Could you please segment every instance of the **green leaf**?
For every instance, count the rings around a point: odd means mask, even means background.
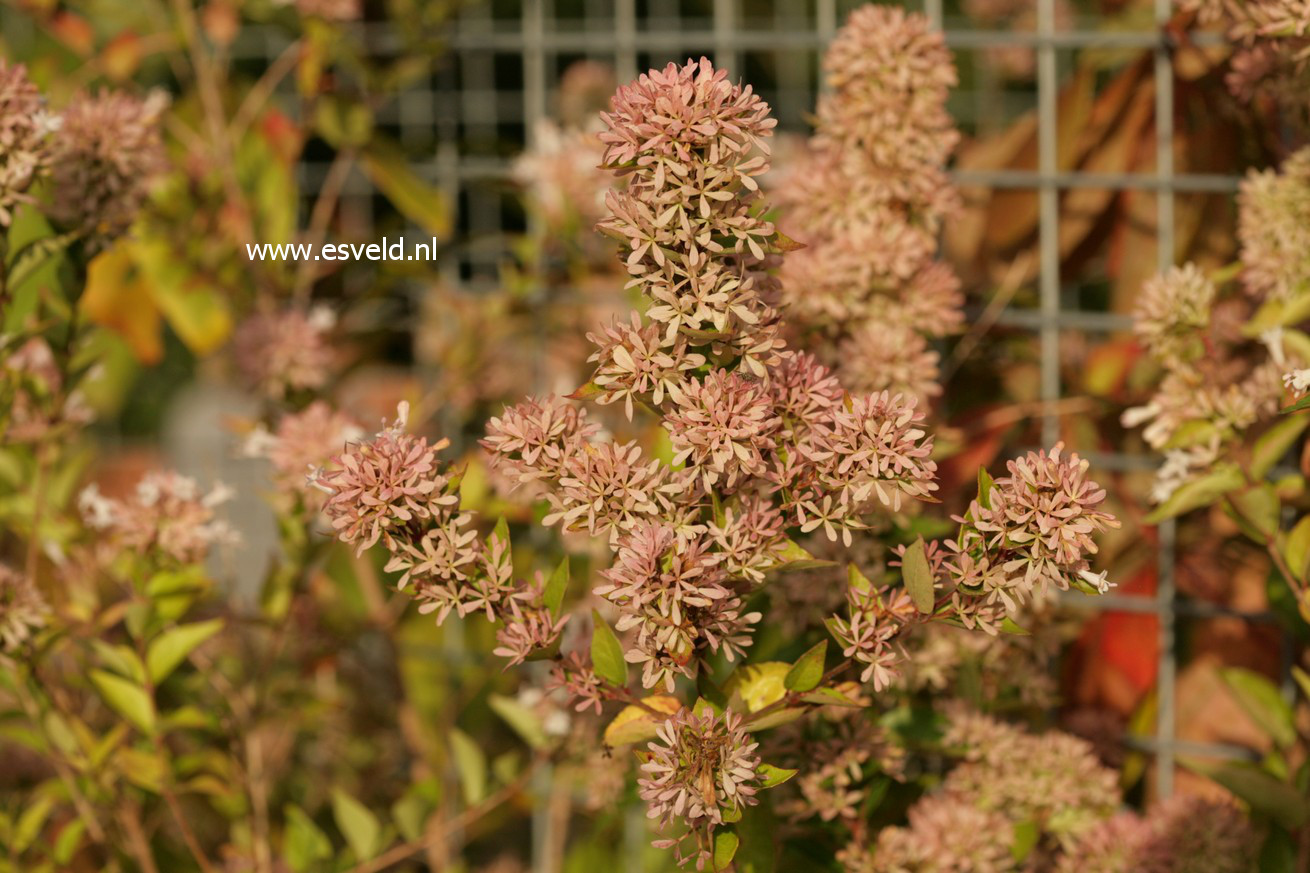
[[[772,240],[774,250],[781,253],[785,253],[799,250],[807,248],[806,244],[793,239],[780,231],[775,231]]]
[[[339,787],[333,787],[331,797],[334,818],[338,827],[358,861],[370,860],[379,849],[378,842],[381,831],[380,825],[375,815],[359,801]]]
[[[487,764],[485,756],[478,744],[465,733],[457,728],[452,728],[449,734],[450,749],[460,780],[465,802],[470,805],[478,803],[486,796],[487,782]]]
[[[92,638],[91,644],[101,664],[112,671],[139,684],[144,684],[146,672],[135,650],[128,646],[121,644],[112,644],[100,639]]]
[[[1003,633],[1015,635],[1030,635],[1031,632],[1017,624],[1008,614],[1003,620],[1000,628]]]
[[[1243,668],[1232,667],[1220,669],[1220,676],[1243,709],[1273,740],[1280,748],[1287,748],[1295,744],[1297,738],[1294,714],[1291,706],[1283,698],[1276,685],[1264,676]]]
[[[604,388],[594,382],[588,382],[577,389],[572,393],[565,396],[569,399],[578,400],[580,401],[589,399],[603,393]]]
[[[715,681],[707,670],[698,671],[696,678],[697,692],[701,698],[710,702],[721,712],[728,707],[729,702],[727,693]]]
[[[733,829],[740,835],[741,843],[734,861],[736,873],[773,873],[777,867],[777,827],[767,794],[759,804],[743,809],[740,823]]]
[[[515,700],[501,695],[493,694],[488,697],[488,705],[531,747],[535,749],[547,746],[549,742],[538,717],[532,710]]]
[[[1271,328],[1295,324],[1310,318],[1310,295],[1301,294],[1286,300],[1270,300],[1260,307],[1252,318],[1243,328],[1243,332],[1246,336],[1254,338]]]
[[[1302,826],[1310,816],[1310,800],[1293,786],[1282,781],[1253,765],[1238,763],[1215,764],[1204,762],[1180,760],[1183,765],[1211,779],[1248,804],[1253,810],[1269,817],[1287,829],[1294,830]]]
[[[848,564],[847,571],[847,579],[848,585],[852,590],[863,592],[872,589],[872,583],[856,564],[852,562]]]
[[[753,732],[766,730],[793,722],[802,717],[807,711],[805,707],[777,709],[758,716],[752,716],[743,724],[746,730]]]
[[[1228,494],[1227,500],[1232,510],[1232,515],[1245,534],[1255,542],[1263,544],[1276,535],[1280,528],[1281,510],[1281,503],[1273,486],[1267,482]]]
[[[566,555],[547,580],[543,596],[543,603],[553,617],[559,618],[562,610],[563,602],[570,580],[570,568],[569,559]]]
[[[1298,666],[1293,665],[1291,669],[1292,674],[1295,680],[1301,689],[1303,695],[1310,700],[1310,674]]]
[[[18,250],[10,261],[6,280],[7,286],[11,291],[18,288],[50,260],[59,255],[81,236],[81,231],[72,231],[58,235],[38,238]]]
[[[806,703],[821,705],[827,705],[858,708],[862,708],[862,704],[850,698],[835,688],[824,687],[816,689],[803,695],[800,699]]]
[[[760,788],[767,789],[785,783],[798,773],[797,769],[780,768],[766,763],[761,763],[756,771],[761,777]]]
[[[1230,492],[1245,485],[1245,478],[1240,469],[1229,462],[1217,466],[1208,474],[1188,481],[1178,488],[1167,500],[1148,515],[1145,520],[1147,524],[1154,524],[1212,504]]]
[[[282,855],[295,873],[307,873],[319,862],[331,858],[333,853],[330,840],[306,813],[298,806],[289,803],[284,809],[286,824],[283,840]]]
[[[913,603],[920,613],[927,614],[933,612],[935,605],[935,581],[926,553],[926,546],[922,537],[918,537],[906,550],[902,558],[902,574],[905,586]]]
[[[169,777],[169,764],[163,757],[154,751],[136,747],[120,747],[113,754],[113,763],[124,779],[142,789],[162,796],[165,784]]]
[[[106,671],[97,669],[90,672],[90,680],[111,708],[144,733],[154,734],[156,715],[153,702],[142,685]]]
[[[784,677],[784,687],[790,691],[806,692],[815,688],[820,682],[823,676],[825,663],[826,651],[828,643],[826,639],[811,648],[798,659]]]
[[[147,669],[153,683],[157,685],[162,682],[198,647],[223,629],[223,622],[220,618],[183,625],[167,629],[150,643],[147,650]]]
[[[1297,416],[1278,421],[1257,439],[1253,447],[1250,471],[1253,479],[1263,479],[1277,463],[1291,448],[1310,423],[1310,416]]]
[[[834,562],[816,558],[788,537],[781,547],[773,552],[775,563],[769,570],[770,573],[787,572],[824,568],[834,566]]]
[[[354,147],[361,146],[369,141],[373,131],[373,114],[367,105],[333,95],[323,95],[319,100],[315,117],[315,129],[333,148]]]
[[[1310,560],[1310,514],[1301,518],[1288,534],[1283,547],[1283,552],[1286,562],[1294,575],[1299,579],[1304,580],[1307,574],[1307,565]]]
[[[597,611],[592,611],[594,627],[591,643],[591,655],[594,668],[598,676],[616,686],[623,687],[627,684],[627,664],[624,658],[622,647],[615,633]]]
[[[62,828],[55,840],[53,852],[53,859],[60,865],[67,866],[80,848],[86,827],[85,821],[79,818],[71,821]]]
[[[433,799],[423,789],[424,783],[419,783],[410,788],[401,798],[392,805],[391,812],[400,834],[407,840],[418,840],[424,832],[426,823],[434,808]]]
[[[9,848],[14,855],[21,855],[38,837],[54,805],[54,800],[48,795],[43,795],[26,804],[15,825]]]
[[[734,831],[727,829],[720,829],[714,834],[713,867],[716,871],[726,870],[735,856],[740,842],[738,837]]]
[[[1011,846],[1011,853],[1014,860],[1020,863],[1026,860],[1036,845],[1040,837],[1040,829],[1035,821],[1025,820],[1015,824],[1013,830],[1013,842]]]
[[[498,540],[508,549],[511,545],[511,540],[507,521],[505,517],[501,515],[498,519],[492,533],[488,536],[487,543],[489,547],[493,540]]]
[[[1262,846],[1258,864],[1258,873],[1297,873],[1297,846],[1286,830],[1279,827],[1272,827]]]
[[[362,155],[362,168],[377,187],[400,213],[441,241],[449,237],[451,227],[449,203],[443,193],[414,172],[403,152],[389,143],[373,140]]]
[[[1302,411],[1310,407],[1310,394],[1300,398],[1294,403],[1280,409],[1280,414],[1288,414]]]
[[[986,469],[980,466],[978,472],[977,480],[978,486],[977,498],[981,506],[985,509],[990,509],[990,495],[991,491],[994,486],[994,479]]]

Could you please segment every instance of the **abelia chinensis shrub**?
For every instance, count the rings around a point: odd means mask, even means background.
[[[548,576],[520,578],[505,525],[481,540],[459,503],[458,476],[438,460],[437,446],[404,431],[404,416],[370,440],[350,445],[315,482],[329,493],[324,507],[339,538],[362,549],[381,543],[404,588],[437,616],[483,614],[497,624],[498,652],[510,661],[553,660],[553,685],[571,693],[579,710],[619,705],[606,736],[612,745],[645,741],[638,787],[668,846],[700,868],[725,866],[743,838],[732,826],[771,788],[798,772],[766,760],[761,739],[773,727],[834,706],[861,709],[890,683],[916,626],[945,621],[999,635],[1016,608],[1050,590],[1104,591],[1105,577],[1089,572],[1095,534],[1117,524],[1100,506],[1106,494],[1086,477],[1086,462],[1058,447],[1015,460],[1004,478],[982,477],[978,498],[958,521],[958,536],[942,543],[913,538],[892,557],[893,570],[872,581],[851,564],[845,608],[829,618],[835,654],[822,637],[766,689],[755,666],[738,666],[762,630],[758,601],[778,574],[820,564],[794,540],[810,532],[850,549],[875,520],[902,524],[929,508],[937,486],[932,444],[916,397],[885,391],[851,395],[822,363],[783,340],[787,315],[775,268],[793,246],[765,217],[758,179],[768,168],[769,109],[758,96],[704,59],[653,71],[619,89],[604,120],[605,163],[625,184],[608,194],[600,229],[619,241],[630,286],[642,292],[645,310],[593,332],[595,375],[570,398],[532,397],[490,420],[483,444],[493,467],[545,507],[542,525],[605,539],[615,556],[590,593],[570,590],[567,562]],[[664,457],[600,429],[582,403],[619,406],[626,420],[653,416],[668,437]],[[567,629],[591,620],[590,647],[566,648]]]

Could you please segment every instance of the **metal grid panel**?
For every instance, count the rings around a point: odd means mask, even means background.
[[[401,142],[430,156],[419,168],[458,204],[463,244],[457,261],[444,267],[447,278],[473,288],[493,285],[510,236],[523,230],[525,219],[506,180],[511,159],[550,107],[557,75],[571,62],[584,58],[610,62],[623,82],[649,67],[703,53],[756,86],[775,109],[782,130],[807,132],[806,115],[815,103],[820,55],[844,17],[861,0],[489,0],[469,6],[454,22],[448,54],[426,88],[404,94],[381,122],[394,126]],[[1062,191],[1091,188],[1156,192],[1159,268],[1174,265],[1174,208],[1176,193],[1236,191],[1238,179],[1228,176],[1174,173],[1172,150],[1174,95],[1170,39],[1164,26],[1171,16],[1171,0],[1154,0],[1155,27],[1136,32],[1057,28],[1054,0],[1037,0],[1037,29],[1031,33],[982,31],[947,22],[946,38],[962,67],[988,47],[1023,46],[1036,51],[1036,94],[1006,93],[1003,114],[1012,117],[1036,105],[1038,112],[1038,170],[955,173],[959,184],[1035,191],[1039,202],[1039,269],[1037,309],[1006,308],[997,323],[1032,332],[1039,339],[1042,440],[1049,446],[1059,438],[1061,334],[1066,331],[1105,333],[1129,328],[1126,316],[1080,310],[1059,272],[1059,199]],[[1152,174],[1104,174],[1059,170],[1057,150],[1057,99],[1061,83],[1061,53],[1096,48],[1152,50],[1155,82],[1156,168]],[[1155,736],[1136,744],[1156,757],[1156,790],[1165,797],[1172,791],[1177,754],[1244,758],[1246,750],[1220,745],[1185,743],[1176,737],[1176,618],[1234,616],[1256,621],[1271,621],[1268,614],[1241,613],[1201,602],[1178,601],[1175,588],[1175,524],[1168,521],[1159,528],[1158,586],[1154,596],[1111,595],[1077,602],[1086,609],[1154,614],[1159,628],[1157,678],[1158,712]],[[951,107],[967,130],[996,110],[988,95],[958,93]],[[346,188],[345,204],[357,224],[371,221],[373,205],[368,183],[357,176]],[[1156,463],[1148,457],[1084,452],[1103,473],[1149,469]],[[276,57],[284,45],[267,36],[244,46],[251,56]],[[924,0],[916,5],[942,26],[943,0]],[[311,193],[327,166],[304,167],[302,182]],[[751,73],[767,69],[767,84]],[[371,43],[386,45],[385,33]]]

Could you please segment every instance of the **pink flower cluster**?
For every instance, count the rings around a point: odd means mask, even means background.
[[[1291,319],[1286,327],[1294,328],[1296,307],[1310,280],[1310,151],[1304,148],[1288,157],[1280,171],[1252,171],[1242,184],[1238,199],[1242,270],[1237,281],[1220,286],[1193,263],[1176,268],[1146,283],[1135,315],[1137,336],[1164,373],[1148,403],[1124,411],[1121,422],[1128,427],[1144,426],[1143,437],[1152,448],[1166,451],[1153,493],[1155,501],[1165,501],[1198,471],[1210,467],[1230,444],[1252,428],[1273,420],[1283,403],[1284,385],[1301,392],[1310,384],[1310,371],[1300,331],[1276,325],[1254,337],[1248,327],[1262,307],[1282,307]]]
[[[1244,873],[1257,868],[1260,836],[1247,817],[1232,802],[1179,793],[1154,807],[1144,816],[1124,812],[1104,820],[1084,834],[1073,848],[1061,858],[1055,873],[1095,870],[1099,873]]]
[[[151,185],[166,165],[160,123],[169,99],[159,91],[142,100],[120,92],[105,92],[94,96],[78,94],[63,113],[54,143],[50,169],[55,193],[50,215],[59,223],[84,235],[91,250],[102,249],[127,232],[149,195]]]
[[[195,480],[172,471],[149,473],[141,479],[132,495],[126,499],[106,498],[94,483],[83,490],[77,502],[88,527],[104,534],[101,542],[181,565],[197,564],[204,561],[213,547],[236,542],[237,534],[227,522],[217,516],[215,509],[233,497],[233,491],[220,482],[207,493],[201,492]]]
[[[5,442],[30,443],[52,438],[62,425],[79,426],[91,421],[92,413],[79,390],[65,390],[66,380],[47,341],[39,336],[28,339],[11,352],[3,348],[4,339],[0,337],[0,350],[7,353],[0,361],[0,421],[0,436]]]
[[[784,262],[781,288],[797,328],[816,337],[815,350],[830,356],[845,384],[854,389],[898,391],[924,400],[939,393],[937,354],[928,344],[931,339],[953,331],[961,323],[959,283],[949,267],[935,260],[941,220],[956,208],[957,197],[945,174],[945,164],[959,137],[944,104],[957,75],[940,33],[933,30],[925,17],[893,7],[870,5],[856,9],[825,55],[824,69],[830,91],[819,101],[817,131],[781,193],[787,226],[805,247]]]
[[[1019,607],[1048,595],[1052,589],[1064,591],[1074,587],[1103,594],[1110,586],[1104,576],[1090,571],[1090,559],[1098,550],[1092,535],[1120,526],[1118,520],[1100,508],[1107,492],[1087,476],[1088,462],[1075,453],[1063,454],[1063,444],[1057,444],[1050,452],[1040,451],[1006,463],[1010,475],[996,480],[972,502],[961,522],[959,538],[946,542],[946,551],[933,556],[949,582],[953,609],[967,627],[978,627],[995,634],[1000,623]]]
[[[351,443],[312,477],[312,483],[327,494],[323,509],[340,541],[355,545],[358,554],[380,542],[391,556],[384,570],[400,573],[398,588],[412,588],[422,614],[435,613],[439,624],[454,610],[460,617],[481,611],[489,620],[500,621],[497,652],[516,664],[556,641],[566,619],[559,619],[544,606],[542,578],[527,582],[514,580],[508,540],[494,533],[484,544],[470,526],[472,515],[459,509],[458,478],[446,473],[437,455],[448,443],[444,440],[434,444],[407,432],[408,404],[400,404],[397,421],[385,427],[370,440]]]
[[[1077,849],[1083,836],[1094,833],[1121,803],[1116,773],[1098,762],[1087,742],[1056,731],[1035,735],[980,714],[957,712],[944,740],[947,748],[964,759],[947,774],[939,789],[915,803],[909,811],[907,826],[883,828],[872,845],[851,844],[840,856],[846,870],[867,873],[891,871],[984,871],[998,873],[1054,869],[1059,858],[1082,861]],[[1019,827],[1037,830],[1021,856],[1015,856]],[[1072,869],[1101,871],[1100,867],[1078,866]]]
[[[256,313],[238,325],[233,342],[233,354],[239,373],[251,388],[271,400],[280,401],[293,394],[322,387],[331,375],[336,359],[328,334],[335,325],[335,314],[327,308],[319,307],[306,312],[300,309],[289,309],[279,312]]]
[[[24,65],[13,65],[0,58],[0,228],[8,228],[16,206],[32,201],[27,192],[33,182],[48,173],[51,159],[50,133],[59,127],[57,117],[46,112],[44,98],[28,77]]]
[[[1235,47],[1227,79],[1230,91],[1247,102],[1263,96],[1272,97],[1284,110],[1283,119],[1299,122],[1303,127],[1310,125],[1310,33],[1310,0],[1178,0],[1178,6],[1197,12],[1202,22],[1221,22]]]
[[[315,400],[302,410],[283,414],[272,432],[261,424],[248,434],[242,447],[243,456],[269,459],[279,496],[295,495],[305,500],[308,505],[316,508],[323,502],[315,497],[323,492],[305,486],[311,474],[329,467],[332,458],[340,453],[347,443],[357,441],[366,435],[363,430],[350,416],[333,408],[325,401]]]
[[[0,563],[0,653],[13,653],[29,640],[35,632],[44,627],[49,613],[49,608],[35,584],[25,574]]]
[[[646,75],[617,94],[605,134],[607,163],[629,182],[623,192],[609,195],[611,218],[601,224],[625,243],[628,270],[650,303],[647,323],[635,315],[594,335],[597,370],[585,392],[603,404],[622,400],[629,417],[639,405],[660,413],[674,452],[672,466],[644,457],[636,444],[601,440],[582,412],[558,399],[530,399],[492,419],[483,442],[496,468],[515,482],[542,490],[551,507],[546,523],[610,537],[619,555],[597,591],[619,609],[619,630],[634,631],[627,658],[643,665],[643,684],[672,688],[676,675],[694,675],[698,658],[720,650],[732,658],[748,645],[758,614],[744,609],[744,599],[775,563],[788,525],[851,542],[851,533],[876,506],[899,510],[904,498],[928,498],[935,488],[931,444],[913,400],[885,392],[848,398],[830,372],[810,356],[786,351],[777,335],[778,314],[764,299],[773,282],[763,269],[776,238],[772,226],[758,218],[756,176],[768,167],[762,155],[752,155],[773,126],[766,105],[704,60]]]
[[[656,847],[675,848],[682,863],[682,843],[688,837],[695,839],[697,869],[704,869],[711,852],[710,835],[714,826],[722,824],[724,814],[757,804],[760,757],[755,753],[758,746],[743,727],[741,715],[733,712],[718,714],[706,707],[697,713],[685,708],[660,726],[656,740],[648,743],[649,759],[640,767],[643,775],[638,781],[638,793],[647,804],[649,818],[658,820],[661,832],[675,823],[685,823],[688,832],[680,838],[656,840]]]

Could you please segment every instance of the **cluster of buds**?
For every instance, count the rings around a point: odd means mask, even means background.
[[[1044,604],[1052,591],[1076,589],[1091,594],[1105,593],[1111,586],[1104,573],[1092,573],[1090,560],[1098,550],[1092,536],[1118,526],[1118,520],[1100,508],[1107,493],[1086,476],[1088,463],[1073,453],[1065,457],[1059,444],[1049,452],[1032,452],[1007,464],[1010,475],[993,481],[984,474],[979,493],[963,517],[953,519],[961,525],[956,539],[923,543],[923,558],[932,587],[932,603],[917,606],[904,587],[874,584],[852,564],[848,573],[845,613],[828,618],[828,627],[848,658],[863,666],[861,680],[880,691],[900,679],[900,668],[909,658],[905,644],[907,630],[939,615],[949,615],[971,630],[978,629],[993,637],[1025,610]],[[903,566],[908,547],[900,545],[890,566]]]
[[[1281,171],[1254,171],[1243,181],[1238,199],[1242,270],[1237,280],[1221,286],[1192,263],[1172,270],[1147,282],[1136,312],[1136,331],[1143,345],[1164,372],[1155,393],[1146,404],[1126,410],[1121,419],[1128,427],[1143,426],[1143,437],[1152,448],[1165,451],[1165,461],[1157,477],[1152,498],[1163,503],[1199,471],[1211,467],[1230,444],[1275,418],[1283,400],[1285,386],[1300,394],[1310,387],[1310,346],[1295,317],[1310,286],[1310,230],[1310,149],[1303,149],[1287,159]],[[1284,313],[1261,331],[1255,317],[1273,307]]]
[[[55,193],[50,215],[59,223],[82,234],[90,251],[102,249],[127,232],[145,203],[153,183],[166,164],[160,129],[162,116],[169,99],[159,91],[142,100],[121,92],[105,92],[95,95],[77,95],[64,112],[53,147],[52,176]]]
[[[1271,97],[1286,111],[1280,118],[1298,121],[1304,128],[1310,126],[1310,99],[1306,88],[1310,83],[1310,3],[1305,0],[1177,0],[1180,7],[1197,12],[1201,22],[1222,24],[1235,48],[1226,80],[1230,90],[1242,100],[1252,101],[1260,97]]]
[[[169,100],[159,91],[142,100],[124,93],[108,91],[93,95],[78,93],[61,114],[49,113],[43,96],[27,76],[25,67],[0,60],[0,229],[10,226],[16,206],[34,202],[28,191],[34,181],[49,176],[54,193],[47,214],[64,229],[79,235],[91,253],[105,248],[129,230],[147,199],[153,183],[165,166],[160,120]]]
[[[4,337],[0,337],[0,377],[0,438],[9,443],[32,443],[52,438],[61,426],[80,426],[90,421],[92,414],[79,390],[66,390],[68,381],[57,364],[54,354],[46,340],[40,337],[29,338],[11,351],[5,348]]]
[[[22,573],[0,563],[0,652],[7,653],[15,652],[29,640],[35,632],[44,627],[50,610],[32,580]]]
[[[584,392],[603,404],[622,400],[630,416],[638,404],[660,413],[674,452],[672,466],[642,456],[639,446],[602,440],[580,411],[557,399],[529,400],[492,419],[483,443],[497,469],[514,481],[542,491],[552,507],[546,523],[609,536],[619,555],[596,592],[617,606],[620,630],[633,630],[627,660],[642,664],[644,685],[671,688],[677,675],[694,676],[700,658],[717,651],[734,658],[747,644],[760,614],[745,610],[744,600],[778,559],[789,525],[849,542],[875,508],[900,509],[904,498],[927,499],[936,487],[930,442],[913,399],[884,392],[848,398],[830,372],[810,356],[786,351],[777,335],[778,314],[766,301],[774,286],[764,267],[779,243],[772,226],[758,218],[756,176],[768,169],[761,142],[774,126],[765,103],[703,60],[653,73],[620,90],[606,119],[607,161],[628,183],[606,200],[613,214],[601,225],[624,242],[629,273],[650,302],[645,323],[636,315],[594,336],[596,375]]]
[[[959,282],[948,266],[935,260],[942,219],[956,208],[957,197],[945,174],[945,164],[959,137],[944,105],[957,76],[943,38],[924,17],[893,7],[868,5],[853,13],[824,56],[824,71],[830,90],[819,100],[817,131],[781,191],[788,230],[807,246],[785,261],[782,273],[783,297],[800,336],[817,336],[816,351],[830,356],[848,388],[900,392],[925,400],[939,393],[937,354],[928,341],[956,329],[961,322]]]
[[[213,547],[235,543],[238,538],[235,530],[214,511],[234,496],[232,490],[220,482],[203,494],[195,480],[171,471],[149,473],[139,481],[134,492],[126,500],[105,497],[94,482],[81,492],[78,502],[87,527],[101,533],[101,544],[142,554],[149,554],[179,565],[202,564]]]
[[[490,419],[482,445],[497,476],[548,504],[544,525],[607,538],[616,556],[591,593],[605,602],[623,639],[597,624],[596,664],[575,652],[556,657],[550,685],[566,692],[579,712],[628,695],[623,662],[642,665],[641,685],[673,693],[680,679],[698,679],[711,656],[733,661],[749,647],[761,614],[748,606],[769,572],[784,569],[804,553],[788,536],[810,534],[835,549],[855,546],[853,534],[932,498],[937,486],[933,447],[916,397],[880,388],[849,395],[833,372],[813,355],[788,349],[780,335],[779,288],[771,273],[790,243],[764,218],[757,177],[768,169],[765,141],[774,126],[766,103],[702,59],[653,71],[617,91],[600,135],[606,164],[625,184],[607,195],[600,228],[619,241],[630,285],[645,296],[646,310],[593,333],[595,376],[571,398],[529,398]],[[555,653],[563,624],[557,579],[516,582],[506,534],[479,540],[459,504],[457,477],[445,473],[436,456],[441,446],[406,433],[403,406],[400,419],[370,440],[348,446],[314,482],[328,494],[323,508],[338,537],[362,550],[379,543],[392,556],[386,566],[436,618],[480,612],[502,623],[496,652],[514,662]],[[991,628],[1003,610],[977,607],[1005,578],[1013,607],[1035,587],[1060,586],[1087,570],[1092,534],[1114,523],[1095,507],[1105,494],[1085,478],[1086,465],[1057,451],[1018,461],[970,513],[955,553],[997,567],[983,582],[963,569],[953,581],[940,548],[931,557],[944,595],[927,611],[905,585],[854,585],[848,596],[849,615],[829,623],[848,660],[863,666],[862,681],[885,689],[901,651],[896,635],[904,626],[966,609]],[[673,709],[640,705],[651,714],[669,714],[649,748],[639,789],[662,830],[677,821],[686,833],[659,842],[704,865],[717,827],[771,783],[734,704],[683,707],[672,697]],[[851,106],[830,109],[825,149],[878,161],[883,199],[925,210],[912,223],[935,222],[949,196],[942,184],[907,175],[943,162],[954,138],[939,121],[903,134],[936,157],[897,156],[858,110],[872,99],[855,79],[877,77],[860,53],[884,12],[860,12],[835,55],[836,84]],[[619,442],[594,424],[574,401],[583,398],[657,416],[668,436],[670,459],[646,456],[636,442]],[[875,104],[884,112],[935,105],[937,84],[903,89],[899,71],[884,85],[901,96]],[[924,287],[899,286],[903,311],[925,318]],[[940,38],[895,18],[915,46],[940,46]],[[858,768],[869,757],[844,758],[833,748],[832,767]],[[869,216],[850,215],[837,220],[855,227]]]
[[[316,498],[320,491],[303,487],[309,475],[330,468],[332,458],[338,454],[346,444],[358,441],[366,435],[363,429],[349,416],[321,400],[315,400],[302,410],[283,414],[271,432],[263,423],[258,424],[246,437],[240,450],[244,457],[268,459],[278,495],[299,495],[315,507],[323,502]]]
[[[741,715],[730,712],[721,715],[706,707],[699,713],[684,709],[661,725],[656,740],[648,744],[649,757],[641,767],[643,775],[638,781],[639,796],[647,802],[647,817],[657,820],[662,831],[675,822],[685,824],[687,830],[682,838],[656,840],[656,847],[675,849],[680,863],[694,858],[698,869],[703,869],[711,859],[713,826],[723,823],[724,815],[758,803],[756,794],[760,780],[758,746],[743,727]],[[684,841],[694,840],[694,854],[684,855]]]
[[[1103,820],[1081,836],[1076,845],[1062,856],[1055,870],[1059,873],[1093,870],[1109,873],[1186,873],[1190,871],[1209,871],[1213,873],[1244,873],[1257,868],[1261,842],[1259,834],[1245,814],[1233,802],[1190,794],[1177,794],[1152,808],[1145,816],[1124,812]]]
[[[768,303],[775,290],[772,279],[762,270],[776,231],[754,208],[759,188],[756,178],[769,168],[764,140],[775,126],[767,105],[749,88],[729,83],[726,72],[703,60],[650,72],[616,92],[601,135],[605,164],[628,182],[625,190],[611,190],[605,199],[609,214],[598,226],[627,249],[625,263],[632,280],[651,301],[646,315],[661,328],[658,345],[676,359],[691,345],[703,346],[720,362],[738,359],[742,368],[759,379],[778,357],[777,314]],[[606,402],[614,396],[614,388],[605,388],[597,401]],[[608,364],[601,351],[595,358],[602,369]]]
[[[966,870],[1007,871],[1054,869],[1061,858],[1078,859],[1079,839],[1095,831],[1122,803],[1115,772],[1099,763],[1088,743],[1058,731],[1035,735],[975,713],[958,712],[953,719],[943,740],[948,751],[964,759],[948,773],[940,788],[910,807],[907,826],[884,828],[871,846],[853,842],[840,855],[846,870],[861,873],[880,871]],[[1034,839],[1019,849],[1019,828],[1035,829]],[[1072,869],[1103,869],[1087,865]]]
[[[316,307],[308,311],[296,308],[275,312],[254,314],[238,325],[233,342],[233,355],[240,374],[249,387],[270,400],[280,401],[295,393],[311,391],[325,385],[334,368],[336,356],[329,341],[329,333],[336,324],[335,314],[327,307]]]
[[[507,533],[498,529],[484,543],[471,527],[472,515],[459,509],[459,478],[446,471],[438,456],[448,441],[431,442],[407,432],[409,404],[401,403],[396,420],[369,439],[350,443],[311,477],[309,482],[327,495],[322,508],[339,540],[355,546],[358,554],[380,542],[390,556],[384,571],[400,573],[398,588],[411,589],[422,614],[434,613],[439,624],[454,610],[460,617],[479,612],[500,623],[497,652],[517,663],[555,643],[565,622],[544,605],[542,580],[515,581]]]
[[[810,718],[799,720],[776,730],[764,744],[769,760],[800,771],[783,789],[783,796],[774,800],[777,811],[794,823],[814,819],[857,827],[863,805],[868,797],[876,775],[882,774],[899,781],[904,778],[905,749],[894,740],[890,731],[852,707],[828,707],[819,709]]]
[[[1100,508],[1107,492],[1087,476],[1088,462],[1072,452],[1064,456],[1062,443],[1049,452],[1038,451],[1007,463],[1009,475],[983,484],[964,517],[955,519],[962,524],[958,538],[946,542],[944,551],[934,549],[931,563],[938,567],[949,594],[953,612],[968,626],[995,634],[1003,621],[1021,607],[1048,596],[1054,590],[1065,591],[1075,588],[1090,593],[1105,593],[1111,586],[1104,573],[1092,573],[1089,560],[1098,551],[1093,535],[1119,526],[1118,520]]]
[[[50,134],[59,127],[59,118],[46,112],[44,99],[37,88],[29,79],[23,65],[11,65],[0,58],[0,228],[7,228],[12,221],[15,208],[22,203],[31,202],[27,192],[33,182],[48,173],[51,160]]]

